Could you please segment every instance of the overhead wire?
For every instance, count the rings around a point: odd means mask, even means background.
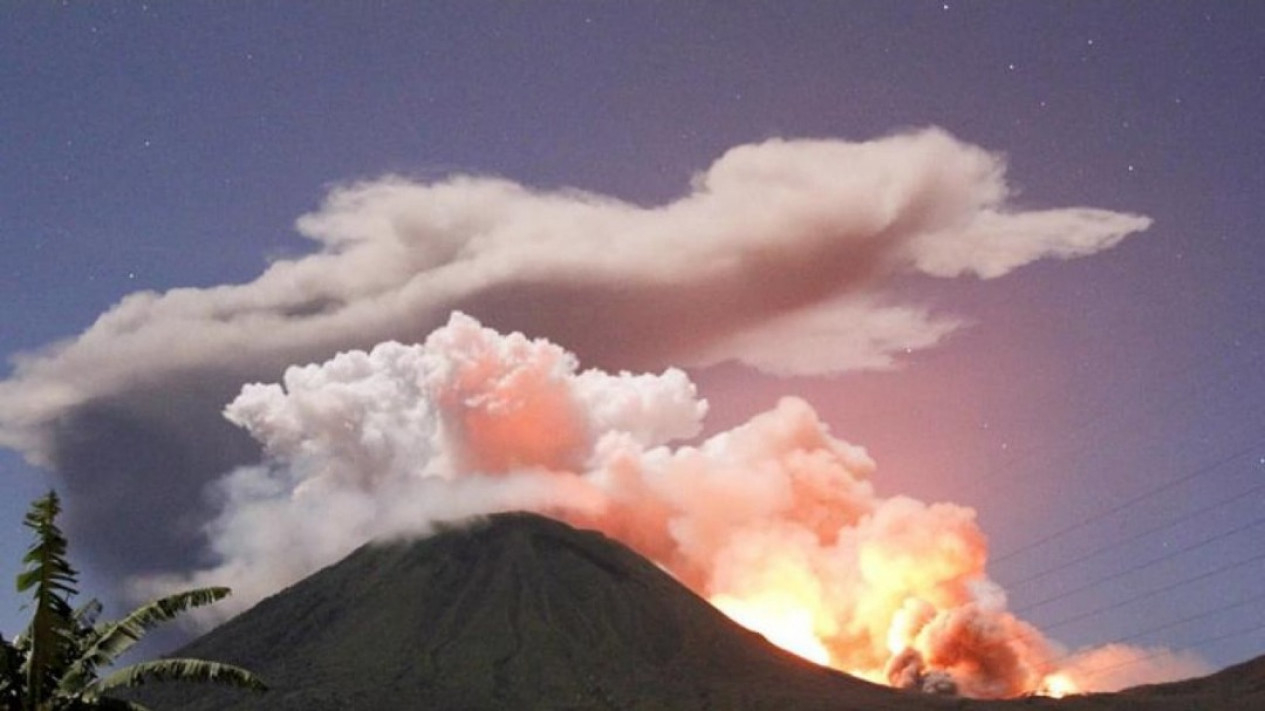
[[[1197,620],[1213,616],[1260,601],[1265,600],[1265,590],[1250,596],[1191,615],[1140,630],[1125,636],[1114,638],[1098,645],[1117,644],[1134,641],[1153,633],[1167,630]],[[1075,658],[1085,650],[1078,650],[1065,653],[1054,659],[1052,663],[1056,665]]]
[[[1111,396],[1103,395],[1091,408],[1092,414],[1081,422],[1075,431],[1091,430],[1098,438],[1105,437],[1111,430],[1097,425],[1109,415],[1118,414],[1119,392]],[[1245,371],[1251,372],[1257,365],[1265,364],[1265,350],[1253,354],[1241,361],[1223,362],[1213,373],[1211,379],[1218,381],[1215,389],[1232,382],[1231,375]],[[1186,380],[1179,377],[1205,364],[1200,360],[1185,365],[1174,367],[1157,374],[1162,380],[1182,382],[1187,387],[1170,390],[1163,398],[1169,400],[1200,389],[1199,381]],[[990,467],[981,478],[991,479],[1000,472],[1051,447],[1053,445],[1038,445],[1021,452],[1017,452],[999,464]],[[1156,393],[1148,393],[1148,399],[1153,401]],[[1116,417],[1114,422],[1122,422],[1121,418]],[[1265,333],[1265,327],[1260,327],[1260,331]]]
[[[1265,447],[1265,439],[1252,442],[1196,467],[1192,470],[1139,492],[1123,501],[1071,523],[995,558],[993,564],[1013,559],[1070,533],[1099,523],[1202,477],[1235,471],[1230,465]],[[1265,483],[1259,483],[1236,493],[1187,511],[1158,525],[1149,526],[1122,539],[1117,539],[1021,580],[1018,584],[1030,582],[1067,569],[1088,559],[1160,531],[1167,530],[1265,489]],[[1172,552],[1075,588],[1017,609],[1019,613],[1033,609],[1209,545],[1260,524],[1261,519],[1254,519],[1231,529],[1192,543]],[[1248,559],[1230,563],[1167,584],[1121,601],[1062,619],[1046,627],[1052,629],[1154,597],[1177,588],[1249,565],[1265,556],[1255,556]],[[1222,609],[1213,609],[1132,633],[1118,641],[1125,641],[1219,613]],[[1223,382],[1218,382],[1217,386],[1203,391],[1207,406],[1222,410],[1226,401]],[[1216,378],[1241,371],[1243,363],[1237,359],[1219,369]],[[1265,353],[1258,353],[1246,360],[1251,364],[1265,359]],[[1107,415],[1112,408],[1104,408],[1090,421],[1096,421]],[[1169,390],[1173,394],[1201,386],[1196,383],[1187,388]],[[1240,600],[1223,608],[1230,609],[1247,604]],[[1256,601],[1265,595],[1257,595],[1247,599]]]
[[[1023,613],[1069,597],[1078,593],[1142,570],[1220,541],[1265,523],[1265,515],[1249,522],[1199,541],[1178,548],[1163,555],[1127,568],[1119,569],[1106,576],[1083,584],[1017,608],[1016,612]]]
[[[1085,517],[993,559],[994,564],[1006,561],[1083,527],[1109,517],[1157,495],[1175,488],[1265,447],[1265,440],[1259,440],[1236,450],[1229,455],[1200,466],[1184,475],[1175,478],[1147,490],[1113,506]]]
[[[1101,522],[1198,479],[1222,471],[1233,471],[1227,466],[1265,448],[1265,440],[1253,438],[1251,442],[1174,478],[1159,483],[1103,510],[1091,514],[992,559],[993,565],[1011,560],[1073,532]],[[1203,409],[1226,410],[1225,402],[1234,398],[1223,392],[1226,386],[1234,386],[1239,393],[1249,392],[1231,377],[1265,360],[1265,351],[1257,351],[1248,357],[1222,361],[1209,377],[1192,380],[1177,377],[1207,364],[1200,361],[1169,369],[1160,375],[1168,380],[1184,383],[1184,387],[1167,389],[1161,399],[1167,401],[1196,391]],[[1074,558],[1018,581],[1022,584],[1060,572],[1102,553],[1119,548],[1148,535],[1172,528],[1249,495],[1265,490],[1265,482],[1183,513],[1174,518],[1097,547]],[[1212,544],[1265,522],[1262,518],[1253,520],[1103,578],[1017,609],[1022,613]],[[1166,592],[1246,566],[1265,558],[1265,553],[1214,568],[1170,583],[1124,600],[1065,618],[1045,627],[1052,629],[1161,595]],[[1126,426],[1128,418],[1114,418],[1115,427],[1096,426],[1118,410],[1119,397],[1101,399],[1092,416],[1082,421],[1078,431],[1092,430],[1095,442]],[[1242,606],[1265,596],[1261,594],[1234,603],[1135,632],[1118,640],[1125,641]],[[983,478],[992,478],[997,472],[1052,448],[1044,443],[1013,454],[1005,461],[991,467]],[[1079,449],[1088,450],[1093,443],[1086,443]],[[1211,378],[1217,383],[1210,387],[1206,385]],[[1153,392],[1148,400],[1155,401]]]
[[[1214,502],[1186,512],[1170,521],[1143,529],[1123,538],[1113,539],[1102,545],[1082,553],[1075,558],[1032,575],[1017,580],[1007,581],[1007,588],[1018,587],[1065,570],[1097,556],[1105,552],[1119,548],[1151,535],[1174,528],[1181,524],[1230,504],[1239,502],[1242,498],[1265,490],[1265,481],[1245,490],[1236,492]]]
[[[1141,630],[1113,640],[1115,642],[1125,642],[1137,640],[1149,634],[1170,629],[1192,621],[1198,620],[1261,601],[1265,601],[1265,590],[1249,597],[1232,603],[1167,622],[1163,624]]]
[[[1236,449],[1229,454],[1195,468],[1187,473],[1161,483],[1104,510],[1092,514],[1010,552],[1003,558],[1012,558],[1073,531],[1105,520],[1137,505],[1241,459],[1265,446],[1264,440]],[[1201,506],[1156,526],[1150,526],[1122,540],[1116,540],[1026,578],[1021,583],[1042,578],[1070,567],[1108,550],[1115,549],[1155,532],[1172,528],[1179,524],[1265,489],[1265,483],[1258,483],[1234,494]],[[1232,528],[1191,543],[1171,552],[1047,598],[1016,608],[1016,613],[1024,613],[1061,599],[1217,542],[1265,522],[1263,518],[1254,518]],[[1171,590],[1246,566],[1265,557],[1258,555],[1201,572],[1118,602],[1093,609],[1044,625],[1045,629],[1053,629],[1160,595]],[[1186,620],[1184,619],[1160,625],[1164,630]],[[1123,638],[1128,639],[1145,634],[1147,629]],[[1215,610],[1199,615],[1215,614]]]
[[[1102,607],[1095,608],[1051,623],[1044,624],[1043,628],[1047,630],[1064,626],[1109,611],[1130,605],[1142,600],[1151,598],[1185,585],[1207,579],[1225,572],[1265,559],[1265,551],[1247,559],[1215,568],[1174,582]]]
[[[1086,517],[992,558],[991,565],[999,565],[1015,559],[1020,555],[1051,541],[1114,515],[1132,506],[1171,490],[1204,474],[1215,470],[1251,453],[1258,447],[1265,447],[1265,440],[1238,450],[1228,456],[1205,464],[1184,476],[1161,484],[1117,505]],[[1220,386],[1229,384],[1238,386],[1235,381],[1223,377],[1249,367],[1258,362],[1265,362],[1265,351],[1249,357],[1244,363],[1234,362],[1223,365],[1216,377],[1219,385],[1205,392],[1215,392]],[[1110,412],[1110,408],[1103,408],[1080,429],[1085,428]],[[1095,428],[1094,432],[1101,438],[1107,434],[1107,428]],[[1022,460],[1026,455],[1009,459],[1005,464],[1010,464]],[[1265,412],[1265,404],[1258,403],[1257,411]],[[1190,389],[1198,387],[1198,383],[1190,383]],[[1033,448],[1028,455],[1042,448]],[[1194,368],[1190,365],[1186,370]]]
[[[1200,478],[1222,471],[1233,471],[1229,465],[1265,448],[1265,440],[1255,440],[1213,460],[1203,463],[1186,473],[1139,492],[1129,498],[1011,550],[993,559],[991,564],[1004,563],[1078,530],[1097,524]],[[1174,518],[1097,547],[1074,558],[1018,581],[1021,585],[1060,572],[1091,558],[1160,531],[1171,529],[1247,496],[1265,490],[1265,483],[1260,483],[1232,495],[1187,511]],[[1210,377],[1184,381],[1188,386],[1169,389],[1162,399],[1166,401],[1197,390],[1205,409],[1227,410],[1225,402],[1236,399],[1223,391],[1228,384],[1245,393],[1233,376],[1265,360],[1265,351],[1259,351],[1247,358],[1223,361]],[[1044,626],[1053,629],[1152,598],[1173,590],[1250,565],[1265,558],[1264,553],[1177,580],[1118,602],[1074,615]],[[1019,612],[1033,609],[1196,550],[1261,524],[1265,519],[1253,520],[1153,559],[1058,595],[1018,608]],[[1222,606],[1136,631],[1114,641],[1125,642],[1244,606],[1265,598],[1265,593],[1259,593]],[[1115,419],[1117,427],[1098,427],[1102,420],[1118,410],[1116,398],[1110,401],[1103,398],[1097,412],[1083,422],[1077,431],[1092,430],[1096,442],[1125,425],[1123,417]],[[1051,448],[1043,444],[1014,453],[1003,462],[989,468],[984,478],[992,478],[996,473]],[[1253,628],[1188,642],[1187,646],[1210,643],[1265,628],[1264,623]],[[1166,654],[1168,650],[1159,651],[1100,669],[1095,674],[1120,666],[1137,663]],[[1163,374],[1168,380],[1206,365],[1197,361]],[[1081,446],[1078,451],[1088,451],[1093,442]],[[1217,381],[1213,387],[1204,387],[1210,378]]]
[[[1141,656],[1098,667],[1092,667],[1088,670],[1083,672],[1084,676],[1089,677],[1097,676],[1108,671],[1144,662],[1172,653],[1168,648],[1162,648]],[[1203,645],[1209,644],[1240,636],[1265,630],[1265,622],[1254,627],[1235,630],[1225,633],[1201,638],[1188,642],[1188,646]]]

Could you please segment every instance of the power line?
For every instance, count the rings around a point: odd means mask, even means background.
[[[1216,381],[1216,385],[1201,391],[1207,393],[1220,388],[1224,384],[1232,381],[1226,376],[1252,368],[1259,362],[1265,361],[1265,352],[1258,352],[1239,362],[1221,362],[1218,367],[1214,367],[1210,380]],[[1188,365],[1171,368],[1164,372],[1157,374],[1162,380],[1185,384],[1186,387],[1169,389],[1162,397],[1169,399],[1200,388],[1200,382],[1176,377],[1194,370],[1205,363],[1197,361]],[[1094,432],[1100,436],[1109,430],[1100,427],[1096,427],[1097,423],[1108,416],[1114,408],[1106,406],[1119,401],[1119,397],[1109,400],[1105,397],[1090,406],[1091,415],[1083,421],[1076,431],[1083,431],[1094,426]],[[1046,444],[1028,448],[1023,452],[1017,452],[1000,464],[991,467],[981,478],[990,479],[999,472],[1044,450],[1049,449],[1052,445]],[[1076,449],[1083,452],[1089,446],[1085,445]]]
[[[992,562],[998,564],[1085,526],[1113,515],[1163,492],[1167,491],[1247,455],[1265,445],[1265,441],[1257,441],[1225,457],[1199,467],[1186,474],[1139,494],[1116,505],[1061,528],[996,558]]]
[[[1188,512],[1166,523],[1150,527],[1125,538],[1113,540],[1064,563],[1019,580],[1007,582],[1008,587],[1020,586],[1067,569],[1107,551],[1119,548],[1154,533],[1171,528],[1199,516],[1231,503],[1236,502],[1247,496],[1260,491],[1265,491],[1265,481],[1241,492],[1237,492],[1216,502]]]
[[[1051,623],[1044,625],[1044,629],[1048,630],[1064,626],[1101,613],[1129,605],[1144,599],[1147,599],[1187,584],[1206,579],[1218,574],[1261,560],[1265,559],[1265,551],[1245,560],[1221,566],[1192,577],[1183,579],[1161,587],[1107,606],[1098,608]]]
[[[1166,630],[1196,620],[1212,616],[1257,602],[1265,599],[1265,592],[1260,592],[1255,595],[1191,615],[1140,630],[1125,636],[1116,638],[1100,645],[1122,643],[1132,641],[1153,633]],[[1074,658],[1085,650],[1064,653],[1053,660],[1052,664],[1058,664]]]
[[[1006,561],[1074,531],[1117,515],[1134,506],[1241,459],[1265,443],[1256,442],[1115,505],[1087,517],[995,558],[993,564]],[[1018,582],[1022,584],[1054,574],[1102,553],[1122,546],[1159,531],[1172,528],[1241,498],[1265,489],[1265,484],[1258,484],[1245,490],[1131,535],[1127,539],[1112,541],[1072,560]],[[1124,601],[1063,620],[1047,627],[1053,628],[1159,595],[1182,586],[1194,583],[1261,560],[1265,555],[1260,555],[1174,582]],[[1257,519],[1142,564],[1058,596],[1063,597],[1186,553],[1260,524],[1261,520]],[[1204,409],[1222,410],[1237,400],[1224,391],[1225,375],[1239,371],[1238,363],[1227,363],[1215,370],[1215,387],[1201,390]],[[1151,627],[1122,638],[1122,642],[1241,607],[1265,598],[1264,592],[1233,603]],[[1010,466],[1046,448],[1037,446],[1022,454],[1016,453],[997,469]],[[1101,420],[1114,408],[1103,407],[1100,400],[1097,411],[1081,431]],[[1253,630],[1238,630],[1229,635],[1223,635],[1195,641],[1191,645],[1217,641],[1225,637],[1243,634]],[[1166,388],[1165,401],[1192,388]],[[1054,597],[1022,609],[1028,609],[1052,602]],[[1265,354],[1259,353],[1248,362],[1259,362]],[[1148,660],[1164,652],[1145,656]],[[1207,397],[1217,390],[1215,400]],[[1088,445],[1077,449],[1087,452]],[[1101,433],[1105,430],[1096,427],[1094,431]],[[1139,662],[1142,658],[1124,663]]]
[[[1115,571],[1107,576],[1081,585],[1019,608],[1015,611],[1022,613],[1068,597],[1080,592],[1119,578],[1216,542],[1265,523],[1265,518],[1257,518],[1247,523],[1205,539],[1177,549],[1157,558],[1130,567]]]
[[[995,558],[991,562],[995,565],[1005,562],[1022,553],[1083,526],[1096,522],[1150,496],[1140,496],[1137,501],[1129,501],[1066,527]],[[1265,352],[1258,352],[1245,359],[1236,359],[1230,362],[1222,361],[1213,368],[1213,375],[1210,379],[1216,381],[1216,386],[1200,389],[1204,395],[1221,389],[1224,384],[1235,384],[1227,376],[1252,367],[1257,363],[1265,360]],[[1013,456],[1000,465],[990,468],[989,477],[995,472],[1029,457],[1047,447],[1037,446],[1024,453]],[[1101,407],[1105,400],[1094,406],[1098,411],[1090,417],[1080,429],[1086,429],[1106,416],[1112,408]],[[1155,495],[1187,481],[1202,472],[1198,470],[1185,478],[1174,481],[1150,493]],[[1166,380],[1174,380],[1173,376],[1194,370],[1198,363],[1171,369],[1165,375]],[[1206,465],[1205,470],[1214,469],[1250,452],[1250,448],[1220,461]],[[1191,382],[1187,388],[1168,389],[1165,398],[1201,387],[1198,382]],[[1107,430],[1095,427],[1095,432],[1101,434]],[[1183,379],[1177,382],[1189,382]],[[1088,447],[1081,447],[1082,452]]]
[[[1145,655],[1107,665],[1092,668],[1085,672],[1085,676],[1090,677],[1099,675],[1107,671],[1147,661],[1171,653],[1170,649],[1164,648]],[[1230,632],[1198,639],[1190,642],[1188,646],[1193,646],[1201,644],[1208,644],[1243,635],[1265,630],[1265,622],[1252,628],[1236,630]]]
[[[1125,642],[1135,640],[1148,634],[1166,630],[1199,619],[1209,617],[1233,609],[1245,606],[1265,599],[1265,591],[1230,604],[1168,622],[1164,624],[1142,630],[1114,640],[1116,642]]]

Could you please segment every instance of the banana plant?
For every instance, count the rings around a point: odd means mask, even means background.
[[[77,594],[77,574],[67,560],[67,540],[55,523],[61,508],[56,492],[51,492],[32,504],[23,524],[34,532],[34,542],[23,559],[24,568],[17,578],[17,590],[31,595],[33,610],[31,621],[25,632],[9,642],[0,635],[0,711],[85,711],[91,709],[119,709],[147,711],[140,703],[110,696],[114,691],[155,681],[189,681],[225,684],[255,691],[266,691],[266,685],[248,670],[232,665],[197,659],[169,658],[141,662],[114,670],[109,668],[151,629],[191,609],[216,602],[231,594],[225,587],[200,588],[164,597],[142,606],[116,621],[97,622],[102,606],[94,600],[75,610],[70,599]]]

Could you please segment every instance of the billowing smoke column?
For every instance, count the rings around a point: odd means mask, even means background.
[[[733,148],[697,174],[679,198],[650,208],[575,190],[542,191],[500,179],[463,175],[426,183],[392,176],[339,187],[296,227],[313,242],[313,253],[276,262],[249,283],[129,295],[78,336],[14,359],[13,374],[0,384],[0,444],[53,471],[72,508],[68,522],[98,572],[152,589],[189,582],[232,583],[242,606],[338,558],[369,537],[424,533],[434,521],[525,507],[604,529],[656,560],[735,618],[810,658],[889,683],[991,696],[1075,685],[1076,665],[1060,664],[1042,636],[1007,613],[1003,594],[985,577],[986,545],[969,508],[876,496],[867,479],[875,467],[863,450],[832,437],[808,405],[794,399],[695,446],[706,407],[682,371],[643,376],[579,370],[575,357],[547,342],[497,334],[451,312],[469,312],[491,325],[553,339],[602,368],[647,371],[736,361],[772,374],[818,374],[892,367],[901,353],[932,347],[961,325],[959,318],[932,311],[907,293],[907,276],[992,279],[1037,260],[1082,257],[1111,248],[1151,224],[1146,216],[1080,207],[1033,210],[1012,205],[1003,158],[932,128],[865,141],[775,139]],[[204,534],[217,565],[199,573],[162,578],[146,570],[177,570],[201,550]]]
[[[737,361],[770,373],[817,374],[892,367],[902,355],[936,345],[963,323],[909,293],[907,277],[992,279],[1040,259],[1069,259],[1105,251],[1151,224],[1145,216],[1083,207],[1034,210],[1011,204],[1003,158],[934,128],[863,141],[777,139],[734,147],[697,173],[681,195],[660,205],[642,206],[578,190],[539,190],[507,180],[467,175],[422,182],[392,175],[336,187],[318,209],[298,219],[297,230],[312,242],[312,253],[273,262],[256,278],[244,283],[129,294],[78,336],[14,358],[13,374],[0,383],[0,443],[53,472],[68,501],[70,533],[106,579],[177,566],[201,553],[197,533],[209,515],[202,503],[203,486],[226,471],[260,459],[255,441],[219,415],[245,382],[278,380],[288,365],[326,361],[337,353],[390,341],[419,342],[459,310],[505,331],[517,330],[564,344],[593,366],[640,371]],[[588,457],[586,432],[576,430],[574,451],[563,445],[535,455]],[[477,449],[457,465],[488,470],[507,464]]]
[[[1061,691],[1079,687],[1074,668],[1060,669],[1058,650],[1035,629],[1007,612],[1004,594],[985,574],[986,542],[969,508],[947,503],[927,504],[907,497],[879,498],[869,480],[876,466],[864,449],[836,439],[803,400],[787,399],[747,423],[692,446],[673,444],[697,436],[707,407],[679,369],[652,375],[579,371],[575,357],[547,341],[497,333],[458,313],[420,345],[380,344],[368,352],[348,351],[321,365],[289,368],[282,384],[246,386],[224,412],[263,444],[266,463],[236,470],[213,486],[222,510],[207,532],[219,565],[189,576],[149,577],[135,582],[148,593],[189,584],[230,584],[239,609],[330,562],[372,537],[425,534],[436,521],[525,507],[604,530],[655,560],[737,620],[810,659],[884,683],[985,697],[1006,697],[1048,688]]]

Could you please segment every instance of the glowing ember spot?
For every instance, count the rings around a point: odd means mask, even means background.
[[[1040,687],[1036,693],[1039,695],[1048,696],[1054,698],[1062,698],[1068,695],[1080,693],[1078,685],[1068,676],[1064,674],[1056,673],[1048,675],[1044,678]]]
[[[906,599],[903,605],[893,613],[887,633],[886,644],[889,653],[894,656],[898,655],[908,648],[913,647],[918,633],[935,617],[936,611],[931,605],[918,598],[911,597]]]
[[[767,596],[751,599],[743,599],[719,594],[710,600],[712,604],[732,619],[745,627],[762,635],[772,643],[803,658],[823,666],[830,665],[830,654],[815,631],[812,613],[775,596]]]

